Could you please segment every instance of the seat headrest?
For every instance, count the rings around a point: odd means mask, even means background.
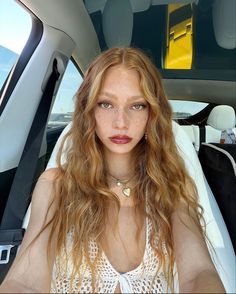
[[[236,23],[235,19],[236,15],[236,1],[234,0],[215,0],[213,6],[212,14],[213,22],[213,27],[216,41],[219,46],[225,49],[232,49],[236,48]]]
[[[214,107],[210,113],[210,114],[207,120],[207,125],[209,125],[216,129],[220,130],[224,130],[234,128],[235,126],[235,112],[233,108],[233,107],[226,105],[219,105],[215,107]]]
[[[130,0],[130,1],[132,8],[133,13],[144,11],[148,10],[151,4],[151,0],[144,0],[146,1],[140,0]]]
[[[130,1],[124,0],[107,0],[103,11],[102,18],[103,32],[106,43],[109,48],[119,46],[130,46],[131,42],[133,27],[133,14],[132,7]]]

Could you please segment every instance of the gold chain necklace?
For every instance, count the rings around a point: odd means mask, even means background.
[[[122,187],[122,192],[125,197],[130,197],[131,193],[131,187],[127,186],[127,185],[134,177],[133,175],[130,179],[124,180],[119,179],[115,177],[110,174],[107,174],[116,182],[116,186]]]

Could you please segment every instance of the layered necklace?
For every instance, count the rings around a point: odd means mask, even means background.
[[[110,174],[107,174],[115,181],[116,185],[117,186],[118,186],[122,188],[122,194],[126,197],[130,197],[131,193],[131,188],[128,184],[134,177],[133,175],[131,178],[122,180],[115,177]]]

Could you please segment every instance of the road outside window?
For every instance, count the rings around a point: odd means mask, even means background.
[[[208,104],[208,103],[192,101],[176,100],[169,100],[169,102],[172,108],[173,112],[173,118],[176,119],[185,119],[199,112],[205,108]]]

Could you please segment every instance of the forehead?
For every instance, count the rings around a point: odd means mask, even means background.
[[[130,69],[125,66],[125,65],[114,65],[116,66],[112,66],[107,69],[104,75],[104,80],[113,79],[111,78],[120,79],[124,79],[124,80],[128,78],[129,79],[135,80],[139,80],[140,79],[139,74],[135,69]]]
[[[137,91],[141,92],[140,85],[140,80],[139,75],[137,71],[133,69],[129,69],[126,67],[122,65],[117,65],[109,68],[105,73],[102,84],[101,85],[101,90],[108,89],[112,88],[115,91]]]
[[[146,100],[140,85],[140,80],[138,72],[134,69],[130,69],[122,65],[117,65],[109,68],[106,72],[100,89],[99,94],[103,95],[110,98],[114,98],[124,100],[129,100],[134,98],[138,99],[139,98],[143,98]]]
[[[123,99],[127,100],[131,97],[139,97],[143,96],[142,91],[140,87],[140,82],[139,75],[137,71],[133,69],[129,69],[126,67],[122,65],[111,66],[106,72],[100,89],[100,94],[109,97]]]

